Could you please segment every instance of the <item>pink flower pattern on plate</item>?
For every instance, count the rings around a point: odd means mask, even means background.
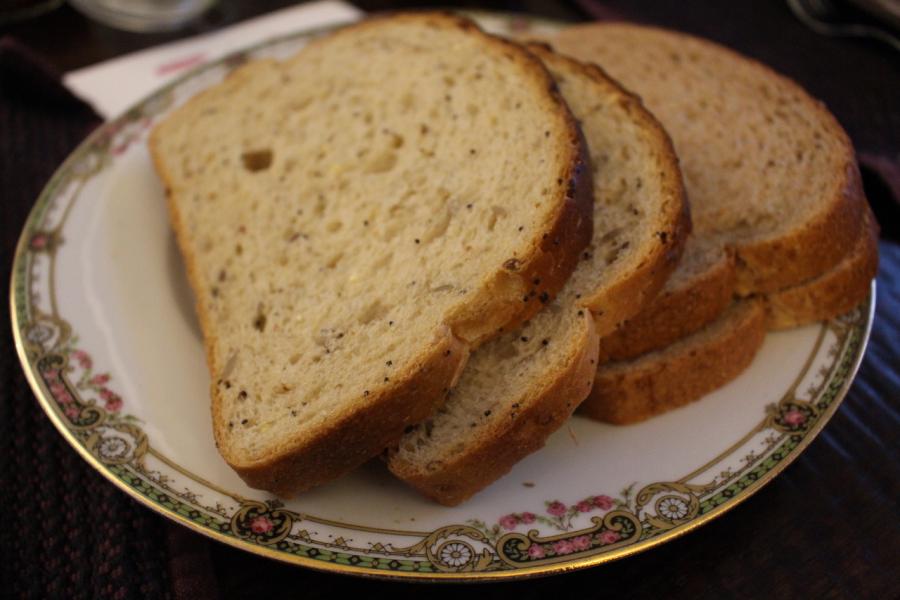
[[[105,374],[100,374],[96,375],[88,381],[93,385],[101,386],[109,382],[110,376],[104,373]]]
[[[800,410],[795,409],[791,409],[783,415],[783,421],[788,425],[792,427],[797,427],[802,425],[806,422],[807,418],[806,414]]]
[[[567,509],[566,505],[561,502],[559,500],[548,503],[547,508],[547,512],[552,515],[557,516],[561,516],[565,514]]]
[[[86,369],[90,369],[92,366],[92,360],[90,356],[85,352],[81,350],[74,350],[71,355],[73,359],[77,361],[82,368]]]
[[[42,250],[47,247],[49,240],[46,234],[42,233],[36,233],[31,239],[31,247],[36,250]]]
[[[611,509],[614,505],[614,500],[610,497],[606,495],[598,495],[593,498],[593,504],[598,508],[602,510],[607,511]]]
[[[620,533],[610,530],[606,530],[596,535],[597,540],[602,544],[606,545],[614,543],[621,539]]]
[[[513,514],[509,514],[504,516],[499,519],[499,523],[503,528],[507,530],[511,530],[515,529],[519,521],[516,515]]]
[[[586,500],[576,503],[575,508],[580,512],[590,512],[594,507],[591,503]]]
[[[552,547],[554,551],[557,555],[562,555],[569,554],[575,551],[576,549],[572,541],[563,539],[553,543]]]
[[[535,559],[545,558],[546,553],[542,545],[535,543],[533,543],[528,549],[527,553],[530,558]]]
[[[584,535],[573,538],[571,541],[575,550],[578,551],[587,550],[591,548],[591,537],[588,535]]]
[[[112,412],[118,412],[122,409],[123,402],[121,397],[113,393],[110,398],[107,399],[104,406],[107,411]]]
[[[273,522],[265,516],[258,516],[250,521],[250,528],[253,533],[258,534],[265,534],[271,531],[274,526]]]
[[[92,374],[93,361],[88,353],[80,349],[72,349],[69,353],[69,367],[65,370],[73,379],[74,365],[80,367],[83,371],[77,382],[73,384],[74,388],[94,391],[103,402],[104,409],[110,413],[117,413],[121,411],[124,403],[122,397],[105,386],[112,378],[108,373]],[[81,408],[77,406],[71,406],[77,401],[63,379],[63,372],[57,368],[48,368],[42,372],[51,394],[63,409],[64,414],[74,421],[81,413]]]

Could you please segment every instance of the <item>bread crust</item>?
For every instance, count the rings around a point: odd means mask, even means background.
[[[346,412],[312,439],[299,441],[278,453],[253,462],[241,462],[240,457],[222,455],[249,486],[270,491],[281,497],[290,497],[347,473],[398,440],[406,428],[427,418],[442,405],[465,365],[469,351],[468,345],[454,336],[448,328],[442,328],[428,353],[419,364],[396,377],[396,383],[373,394],[372,400],[359,409]],[[216,415],[219,403],[213,400],[213,412],[216,438],[220,440],[226,423]],[[356,435],[360,431],[368,432],[366,436]]]
[[[625,318],[638,310],[665,282],[678,263],[690,225],[689,213],[676,157],[666,133],[633,95],[626,93],[597,67],[587,66],[556,54],[548,46],[530,45],[528,49],[544,60],[560,62],[564,67],[614,90],[631,116],[642,123],[647,134],[655,137],[659,153],[659,168],[665,179],[664,191],[670,198],[659,220],[665,225],[660,241],[638,267],[606,291],[579,300],[582,325],[578,335],[564,338],[570,347],[564,367],[528,383],[513,406],[518,407],[503,414],[492,415],[492,421],[462,453],[430,469],[398,459],[394,450],[388,451],[388,466],[392,473],[431,499],[448,506],[457,505],[505,474],[521,459],[543,447],[547,438],[560,427],[589,393],[596,370],[600,326]],[[590,304],[603,306],[610,316],[600,318],[591,312]]]
[[[403,461],[389,460],[389,467],[392,473],[428,497],[444,505],[451,506],[457,505],[505,474],[521,459],[543,447],[548,436],[562,426],[591,388],[596,367],[597,345],[598,338],[593,320],[587,311],[582,311],[580,333],[568,339],[571,349],[564,368],[533,384],[523,395],[519,403],[521,410],[512,409],[492,421],[493,426],[486,429],[479,438],[479,445],[468,445],[464,453],[430,471],[422,471]]]
[[[483,283],[468,309],[450,315],[417,361],[367,398],[336,417],[332,423],[307,439],[292,439],[257,460],[249,461],[232,453],[227,443],[227,425],[222,417],[222,398],[219,380],[224,358],[216,355],[216,332],[210,317],[199,300],[197,306],[212,383],[211,387],[213,427],[218,449],[230,466],[252,487],[268,490],[282,496],[290,496],[335,478],[368,460],[398,440],[407,426],[424,420],[442,404],[449,390],[456,382],[472,347],[498,334],[505,327],[528,319],[564,285],[592,234],[592,187],[586,147],[577,124],[562,99],[550,75],[538,60],[518,46],[482,32],[475,24],[465,18],[439,13],[397,15],[391,18],[426,22],[438,27],[459,27],[481,37],[486,44],[497,45],[531,75],[536,89],[546,95],[549,114],[555,115],[564,134],[557,208],[549,217],[543,232],[517,260],[516,269],[501,268]],[[166,167],[156,128],[151,135],[149,148],[158,172],[165,185],[170,218],[185,264],[190,284],[200,299],[206,286],[199,273],[188,232],[172,190],[175,179]],[[542,284],[533,301],[523,302],[534,278],[540,278]],[[347,27],[334,35],[344,35],[357,29],[374,25],[378,18]],[[233,71],[227,78],[232,81],[246,75],[256,62]]]
[[[862,188],[861,179],[849,140],[834,121],[848,149],[850,164],[846,165],[842,184],[835,190],[824,211],[820,213],[784,238],[765,239],[735,245],[737,273],[735,293],[741,296],[775,291],[806,281],[834,268],[854,247],[867,203]]]
[[[836,317],[852,309],[867,297],[878,268],[878,239],[879,227],[870,209],[866,207],[861,230],[852,249],[837,266],[811,281],[771,293],[764,297],[767,323],[769,330],[786,329]]]
[[[727,307],[732,300],[735,278],[735,265],[733,252],[723,251],[720,259],[701,273],[673,289],[665,288],[649,305],[614,332],[600,340],[599,362],[620,361],[635,358],[645,353],[665,347],[699,330],[716,319]]]
[[[813,98],[797,83],[764,64],[710,41],[683,33],[650,26],[621,23],[601,23],[571,26],[556,36],[554,40],[566,39],[565,47],[572,47],[578,40],[602,35],[604,31],[615,30],[629,31],[638,36],[650,32],[696,43],[712,53],[728,56],[735,60],[752,65],[766,77],[771,78],[796,91],[812,113],[818,115],[820,121],[838,143],[841,150],[836,170],[840,175],[826,193],[818,211],[794,230],[775,236],[762,236],[755,240],[741,241],[731,244],[735,248],[737,276],[734,290],[741,296],[775,291],[811,279],[834,267],[852,249],[862,217],[865,200],[853,147],[850,139],[832,114],[818,101]]]
[[[672,346],[634,361],[604,365],[598,369],[590,396],[579,408],[579,413],[592,419],[621,425],[635,423],[689,403],[722,386],[736,377],[751,363],[765,337],[765,312],[757,299],[741,300],[732,319],[728,311],[722,318],[731,321],[714,337],[704,341],[688,338]]]
[[[270,491],[282,497],[289,497],[337,477],[358,466],[398,439],[406,427],[425,419],[441,405],[461,373],[469,354],[469,344],[455,337],[449,327],[442,327],[418,368],[410,368],[394,377],[391,387],[381,388],[363,408],[336,421],[316,438],[311,440],[295,440],[295,444],[253,462],[242,462],[240,457],[229,455],[224,439],[226,424],[221,415],[221,382],[216,380],[221,362],[215,351],[215,335],[209,315],[198,300],[196,307],[203,335],[208,367],[213,380],[210,386],[212,422],[216,446],[226,461],[249,486]],[[183,256],[189,282],[194,289],[202,289],[190,245],[186,240],[187,232],[171,193],[167,188],[166,195],[171,222]],[[363,440],[347,435],[347,431],[366,431],[373,434]],[[151,155],[155,156],[151,137]]]
[[[559,61],[568,69],[604,86],[614,88],[621,106],[635,122],[640,124],[645,135],[652,139],[657,152],[656,158],[658,170],[663,178],[663,193],[668,199],[658,217],[659,230],[655,233],[659,241],[627,277],[622,278],[613,285],[582,297],[582,304],[591,310],[594,316],[598,334],[602,337],[615,330],[618,325],[638,312],[657,295],[676,268],[682,256],[685,244],[692,227],[689,204],[678,166],[678,158],[668,133],[644,106],[640,98],[626,90],[599,66],[581,62],[554,51],[550,45],[531,43],[526,47],[540,58]]]
[[[572,118],[575,136],[580,140],[577,145],[580,149],[564,180],[567,186],[565,201],[537,246],[521,259],[511,259],[479,292],[475,301],[450,316],[448,320],[456,334],[476,347],[503,332],[513,330],[535,315],[549,302],[553,300],[568,280],[577,265],[581,251],[589,244],[593,233],[593,187],[591,171],[586,166],[588,155],[581,131]]]

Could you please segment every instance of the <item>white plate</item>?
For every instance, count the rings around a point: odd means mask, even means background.
[[[290,55],[318,32],[307,32],[267,43],[200,70],[163,89],[93,134],[59,169],[34,207],[16,252],[11,299],[17,349],[32,386],[47,414],[70,443],[101,473],[145,505],[208,536],[255,553],[324,570],[389,577],[493,579],[551,573],[598,564],[646,549],[697,527],[750,496],[791,462],[823,427],[844,396],[862,356],[872,318],[873,300],[832,322],[769,335],[751,366],[736,380],[701,401],[635,426],[615,427],[577,418],[550,439],[546,448],[518,464],[512,472],[458,508],[438,507],[391,478],[378,461],[286,504],[242,484],[214,448],[208,404],[209,381],[191,297],[166,216],[162,188],[152,168],[145,143],[148,129],[171,109],[248,58]],[[510,33],[530,27],[553,29],[552,24],[485,15],[478,17],[492,30]]]

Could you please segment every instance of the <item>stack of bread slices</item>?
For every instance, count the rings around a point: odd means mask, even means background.
[[[215,442],[223,457],[249,485],[287,497],[328,481],[379,455],[393,474],[440,503],[457,504],[493,482],[544,442],[579,406],[586,416],[616,423],[634,422],[698,398],[736,376],[752,359],[766,332],[838,316],[865,298],[877,261],[877,227],[862,194],[852,146],[833,117],[792,82],[723,48],[682,35],[633,26],[595,25],[564,30],[552,45],[516,43],[487,34],[464,18],[438,12],[373,18],[318,39],[286,62],[253,61],[178,108],[152,132],[150,146],[197,303],[209,365]]]
[[[618,424],[635,422],[694,400],[730,381],[750,364],[767,331],[794,327],[841,315],[865,299],[877,268],[877,225],[865,200],[851,142],[833,116],[796,84],[759,63],[707,41],[660,29],[618,23],[575,26],[562,31],[554,41],[558,51],[605,66],[614,78],[639,95],[673,138],[691,205],[694,228],[682,262],[659,296],[600,344],[602,361],[590,396],[581,407],[584,415]]]

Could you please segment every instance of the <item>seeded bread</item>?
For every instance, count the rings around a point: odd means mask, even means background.
[[[658,295],[636,315],[624,323],[614,332],[600,340],[599,364],[611,361],[622,361],[662,348],[702,328],[716,319],[732,301],[735,277],[735,267],[733,254],[719,243],[700,236],[693,235],[688,238],[683,256],[677,268]]]
[[[542,447],[548,435],[560,427],[589,392],[596,369],[597,335],[632,315],[659,290],[679,259],[689,223],[678,166],[666,133],[633,96],[624,91],[599,70],[556,55],[546,48],[534,45],[530,48],[546,63],[583,128],[592,156],[595,192],[595,227],[592,243],[559,297],[522,328],[476,350],[444,407],[433,417],[407,433],[388,455],[388,466],[396,476],[443,505],[456,505],[503,475],[519,460]]]
[[[699,331],[663,349],[646,354],[634,360],[605,364],[598,369],[590,397],[581,406],[580,413],[591,418],[615,424],[632,424],[687,404],[720,387],[738,376],[750,363],[763,342],[766,330],[766,316],[761,303],[756,298],[734,302],[717,320]]]
[[[368,20],[311,43],[292,60],[252,62],[182,106],[153,131],[149,148],[165,185],[171,218],[196,296],[212,381],[212,410],[216,442],[222,456],[250,486],[288,496],[337,477],[396,442],[406,427],[431,415],[454,384],[471,348],[530,316],[555,297],[591,237],[591,190],[584,146],[577,126],[542,63],[519,47],[484,33],[470,21],[449,15],[424,13]]]
[[[736,250],[736,292],[742,295],[779,290],[811,279],[834,267],[849,253],[856,240],[864,204],[859,175],[851,143],[833,116],[796,84],[759,63],[713,43],[683,34],[619,22],[568,27],[552,39],[559,51],[602,66],[626,87],[636,92],[672,136],[681,164],[691,205],[695,233],[717,238]]]
[[[852,309],[866,298],[871,288],[871,280],[876,276],[878,265],[878,226],[871,212],[867,207],[862,229],[853,250],[835,267],[824,274],[805,283],[765,295],[765,305],[768,328],[773,330],[786,329],[836,317]]]

